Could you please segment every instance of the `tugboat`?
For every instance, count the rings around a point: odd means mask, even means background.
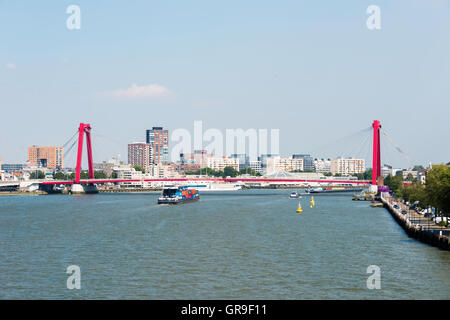
[[[168,187],[164,188],[161,195],[158,199],[158,204],[179,204],[183,203],[196,201],[200,199],[200,197],[196,189],[189,188],[188,186],[181,186],[177,187]]]

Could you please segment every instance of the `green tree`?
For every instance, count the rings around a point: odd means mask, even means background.
[[[107,175],[102,171],[94,171],[94,178],[99,179],[106,179],[107,177]]]
[[[53,174],[53,179],[58,180],[67,180],[68,178],[68,176],[61,172],[57,172]]]
[[[262,175],[260,173],[255,171],[254,169],[250,168],[243,168],[239,170],[239,174],[248,174],[252,176],[258,176]]]
[[[409,173],[406,178],[406,181],[408,181],[412,182],[414,179],[413,175],[410,173]]]
[[[147,172],[145,170],[145,169],[140,166],[136,165],[132,167],[137,171],[141,171],[143,173]]]
[[[366,170],[365,171],[363,174],[363,179],[366,180],[371,180],[372,178],[372,172],[373,172],[372,168],[370,168]]]
[[[447,216],[450,212],[450,166],[446,165],[433,165],[432,169],[429,170],[426,177],[426,181],[425,186],[426,194],[429,204],[438,209],[443,211]]]
[[[425,168],[421,165],[418,165],[414,166],[412,170],[414,171],[423,172],[425,171]]]
[[[40,171],[34,171],[30,173],[30,179],[45,179],[45,175],[44,172]]]
[[[117,172],[115,172],[113,171],[110,176],[111,179],[117,179]]]
[[[226,166],[224,169],[223,173],[223,177],[235,177],[237,176],[239,172],[237,170],[230,166]]]
[[[393,192],[394,192],[398,197],[400,192],[401,193],[403,185],[403,180],[402,176],[398,175],[394,176],[388,175],[384,180],[384,184],[389,187],[389,189]]]

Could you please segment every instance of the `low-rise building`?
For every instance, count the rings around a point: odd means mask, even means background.
[[[303,158],[294,158],[290,157],[284,158],[278,156],[276,157],[267,158],[266,163],[266,174],[270,174],[281,171],[291,172],[294,171],[303,171]]]
[[[257,160],[250,160],[249,163],[249,168],[253,169],[254,171],[258,173],[262,173],[263,172],[262,167],[261,161]]]
[[[318,173],[322,173],[331,172],[331,160],[329,159],[315,159],[313,163],[314,169],[314,171]]]
[[[332,159],[330,165],[330,170],[332,174],[350,175],[353,174],[364,173],[365,169],[365,160],[363,159],[348,158],[344,158],[340,158]]]
[[[408,176],[411,175],[413,179],[413,180],[417,180],[418,176],[418,171],[412,170],[407,169],[409,170],[404,170],[402,173],[403,176],[403,180],[408,180]]]
[[[225,167],[231,167],[238,171],[239,171],[239,159],[235,158],[229,158],[225,156],[221,157],[216,157],[212,156],[207,158],[207,167],[210,168],[215,171],[223,171]]]

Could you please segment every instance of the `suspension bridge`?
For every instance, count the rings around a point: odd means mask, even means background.
[[[70,150],[78,143],[77,149],[75,177],[73,180],[44,180],[36,181],[39,185],[41,189],[47,190],[57,185],[70,185],[73,192],[95,192],[97,189],[96,185],[111,183],[116,184],[130,182],[156,182],[172,184],[176,183],[217,182],[244,183],[284,183],[288,184],[297,183],[314,183],[332,185],[361,185],[369,185],[376,186],[380,184],[381,170],[381,141],[380,139],[382,132],[389,138],[386,133],[381,131],[381,124],[379,120],[374,120],[370,128],[362,131],[372,130],[372,175],[371,180],[348,180],[336,178],[334,179],[317,179],[313,180],[305,179],[298,179],[290,177],[277,177],[273,178],[265,177],[239,178],[164,178],[142,179],[95,179],[94,174],[93,154],[92,145],[92,128],[90,124],[80,123],[78,130],[71,139],[78,135],[78,139],[73,142],[69,149]],[[84,140],[86,142],[88,169],[88,179],[81,179],[82,163]],[[402,151],[397,147],[400,152]]]

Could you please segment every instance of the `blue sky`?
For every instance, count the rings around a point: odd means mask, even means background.
[[[26,148],[31,145],[61,145],[74,133],[79,122],[90,122],[94,129],[94,161],[101,161],[118,154],[126,160],[127,143],[145,138],[145,129],[161,125],[171,130],[183,128],[193,131],[193,120],[202,120],[205,128],[255,128],[280,129],[280,150],[283,155],[312,152],[315,157],[329,156],[326,151],[314,153],[321,146],[369,126],[374,119],[380,120],[384,128],[400,147],[409,154],[413,163],[450,162],[449,136],[450,102],[450,0],[355,1],[28,1],[0,1],[0,157],[7,163],[25,162]],[[81,8],[81,30],[68,30],[66,8],[73,3]],[[381,8],[381,30],[368,30],[366,8],[373,3]],[[402,158],[386,151],[384,161],[399,166],[409,165]],[[144,97],[130,89],[133,84],[144,87]],[[351,149],[361,142],[356,141],[344,147]]]

